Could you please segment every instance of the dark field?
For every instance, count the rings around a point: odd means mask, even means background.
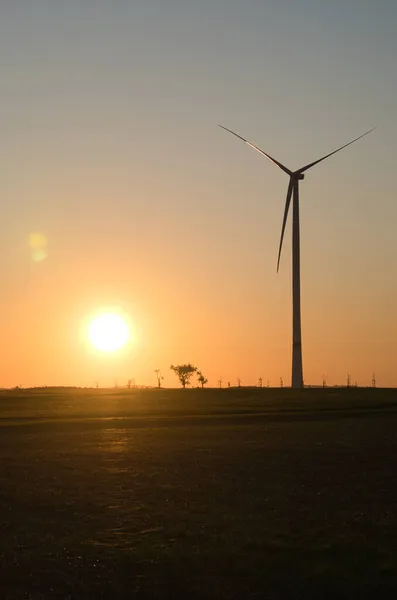
[[[94,599],[155,598],[185,599],[284,598],[397,598],[397,394],[395,390],[343,389],[315,390],[228,390],[60,390],[0,392],[0,597],[5,599],[44,598]]]

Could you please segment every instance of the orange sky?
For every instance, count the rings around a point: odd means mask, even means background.
[[[303,367],[305,383],[320,383],[325,372],[330,384],[344,384],[347,371],[360,385],[370,385],[373,371],[380,386],[397,386],[397,279],[395,261],[397,254],[397,208],[394,179],[397,131],[395,100],[397,93],[395,25],[397,10],[393,2],[380,12],[368,3],[352,16],[342,1],[323,8],[308,0],[300,7],[282,2],[265,5],[249,0],[246,12],[236,0],[195,4],[172,0],[167,10],[159,0],[133,7],[119,0],[112,3],[71,0],[61,9],[23,1],[5,10],[0,27],[0,61],[7,85],[3,93],[0,194],[1,209],[0,386],[126,384],[131,377],[139,384],[155,384],[154,369],[161,368],[167,387],[178,384],[169,364],[194,362],[215,386],[220,376],[232,383],[255,384],[260,376],[272,385],[289,384],[291,361],[291,230],[288,224],[279,275],[275,266],[288,179],[268,162],[218,127],[218,121],[246,136],[292,169],[328,152],[378,123],[378,130],[309,172],[301,187]],[[123,308],[134,324],[136,341],[112,356],[92,351],[82,333],[83,323],[101,307]],[[37,231],[47,238],[46,258],[34,262],[28,236]],[[288,31],[286,14],[295,27]]]

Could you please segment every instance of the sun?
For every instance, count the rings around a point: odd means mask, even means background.
[[[120,349],[126,345],[130,338],[130,331],[126,320],[121,315],[114,313],[102,313],[91,320],[89,325],[88,336],[92,345],[99,350],[106,352],[113,352]]]

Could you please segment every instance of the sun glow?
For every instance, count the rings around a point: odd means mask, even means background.
[[[88,336],[92,345],[99,350],[106,352],[113,352],[125,346],[130,338],[130,331],[126,320],[121,315],[114,313],[104,313],[95,317],[89,324]]]

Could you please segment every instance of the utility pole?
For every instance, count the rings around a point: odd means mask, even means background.
[[[349,372],[347,374],[347,388],[350,388],[351,384],[351,376]]]
[[[372,376],[372,388],[376,388],[376,378],[375,371]]]
[[[280,377],[280,387],[283,388],[283,379],[284,378]]]

